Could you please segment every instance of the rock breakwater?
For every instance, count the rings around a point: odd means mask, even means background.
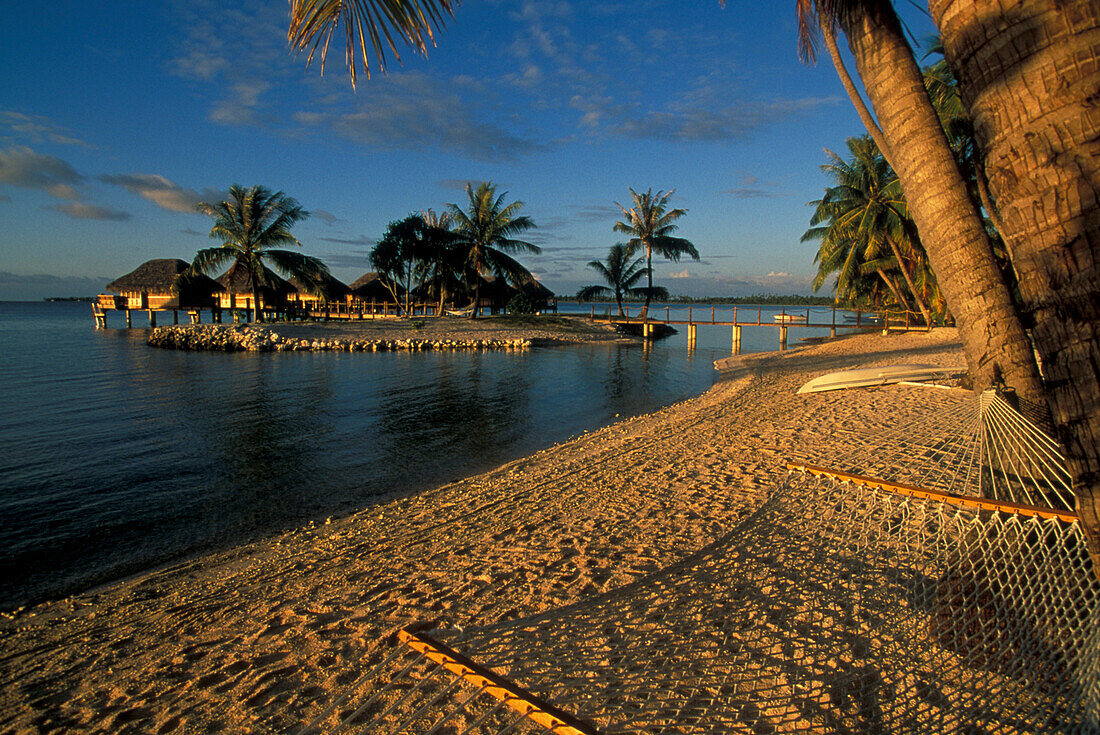
[[[252,351],[261,352],[284,351],[352,351],[365,352],[407,350],[415,351],[432,350],[444,351],[477,349],[484,350],[513,350],[530,348],[536,341],[530,338],[488,339],[483,338],[425,339],[401,339],[341,337],[333,338],[283,337],[272,328],[249,325],[190,325],[159,327],[152,330],[146,344],[160,348],[200,351]]]

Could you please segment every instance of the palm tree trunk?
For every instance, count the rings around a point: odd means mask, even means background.
[[[930,0],[930,10],[940,30],[947,60],[958,77],[961,97],[974,122],[976,139],[984,159],[990,192],[1019,281],[1024,312],[1034,320],[1033,338],[1042,361],[1048,403],[1074,479],[1077,509],[1087,535],[1095,573],[1100,579],[1100,117],[1097,113],[1096,91],[1100,83],[1096,52],[1100,44],[1100,15],[1093,0],[1034,0],[1030,2],[977,2],[973,0]]]
[[[877,269],[877,273],[881,279],[887,286],[898,302],[904,309],[908,310],[908,304],[894,283],[886,274],[882,269]]]
[[[646,246],[647,272],[647,283],[648,285],[642,313],[642,320],[645,321],[648,317],[648,311],[651,301],[653,286],[651,256],[651,247],[647,241]]]
[[[254,278],[252,284],[252,289],[254,313],[254,320],[257,322],[263,322],[260,300],[260,295],[259,288],[256,284]]]
[[[1023,397],[1034,401],[1043,394],[1032,347],[992,253],[992,245],[970,196],[926,91],[921,73],[891,5],[883,0],[862,12],[848,17],[843,27],[860,76],[887,140],[893,167],[898,175],[913,218],[947,301],[956,317],[971,374],[977,387],[985,388],[1000,377]]]
[[[480,284],[479,280],[475,280],[473,300],[473,307],[470,319],[477,319],[480,305]]]
[[[823,39],[842,84],[866,129],[887,162],[891,160],[889,146],[881,129],[866,106],[847,69],[837,45],[832,25],[824,16],[819,7],[818,11]]]
[[[930,313],[920,296],[916,288],[911,276],[907,270],[899,249],[891,236],[887,240],[898,262],[899,267],[917,306],[921,313],[927,327],[931,330],[931,324]]]

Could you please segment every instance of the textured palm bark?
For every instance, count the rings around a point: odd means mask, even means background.
[[[1096,573],[1100,578],[1100,11],[1094,0],[932,0],[929,7],[941,32],[946,58],[958,76],[962,98],[974,121],[977,142],[984,157],[990,192],[1019,279],[1025,314],[1033,321],[1033,339],[1042,361],[1048,403],[1074,477],[1078,511],[1084,522]]]
[[[1026,399],[1039,403],[1043,394],[1032,346],[1019,318],[1007,286],[993,256],[992,246],[965,184],[926,91],[921,73],[889,3],[846,16],[841,26],[847,37],[858,71],[881,126],[912,215],[940,285],[958,325],[970,370],[978,388],[986,387],[1000,377]]]
[[[844,63],[843,58],[837,45],[833,29],[819,7],[820,25],[824,42],[842,84],[866,129],[880,151],[887,161],[891,162],[891,151],[882,131],[867,108]]]

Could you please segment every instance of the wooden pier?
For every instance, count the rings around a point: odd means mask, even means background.
[[[698,308],[688,304],[686,318],[676,318],[671,315],[671,307],[666,304],[662,320],[661,309],[651,309],[644,320],[640,314],[632,318],[627,307],[623,317],[611,313],[612,305],[607,305],[605,314],[598,314],[593,304],[589,313],[592,320],[613,324],[642,324],[642,337],[649,339],[653,337],[653,327],[658,324],[688,326],[688,349],[693,349],[697,336],[698,326],[730,326],[734,354],[739,354],[743,327],[749,326],[778,327],[780,349],[785,349],[788,342],[788,331],[792,328],[807,328],[830,329],[829,336],[835,337],[838,329],[897,331],[924,330],[929,329],[923,322],[918,325],[912,312],[856,312],[855,321],[837,321],[837,309],[833,307],[828,321],[814,321],[812,308],[801,310],[782,309],[777,313],[764,314],[764,307],[745,308],[734,306],[732,319],[716,319],[716,306]],[[765,320],[765,316],[772,317],[771,321]]]
[[[122,314],[125,328],[133,328],[133,313],[146,314],[149,328],[158,327],[158,315],[171,315],[171,324],[181,324],[181,312],[186,323],[224,323],[227,319],[234,322],[253,322],[254,311],[250,306],[233,308],[216,306],[143,308],[106,302],[102,300],[92,303],[93,318],[96,328],[106,328],[108,313],[115,312]],[[392,302],[354,304],[340,303],[318,306],[305,306],[289,305],[262,309],[265,319],[272,320],[353,320],[392,317],[399,315],[400,311]],[[422,316],[435,315],[436,304],[411,304],[409,316]]]

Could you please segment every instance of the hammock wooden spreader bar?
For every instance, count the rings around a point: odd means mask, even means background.
[[[985,510],[992,510],[1032,517],[1047,519],[1056,519],[1069,523],[1075,523],[1079,521],[1078,515],[1071,512],[1033,506],[958,495],[907,485],[889,482],[859,475],[834,471],[812,465],[787,463],[788,470],[801,471],[812,475],[828,477],[843,482],[849,482],[890,492],[924,499],[933,500],[960,507]]]
[[[403,629],[397,632],[399,642],[420,653],[484,692],[501,701],[510,708],[556,735],[600,735],[598,730],[568,714],[561,711],[518,686],[498,676],[437,641],[420,633],[411,633]]]

